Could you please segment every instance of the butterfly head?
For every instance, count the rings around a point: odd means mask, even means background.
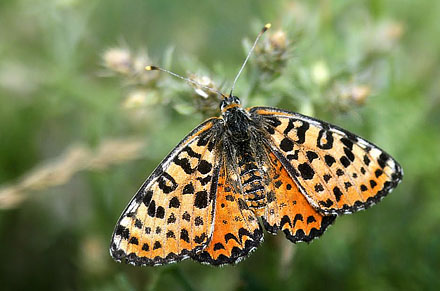
[[[223,115],[224,114],[229,110],[233,109],[231,108],[241,107],[241,103],[239,98],[236,96],[230,95],[230,96],[223,99],[220,104],[220,108]]]

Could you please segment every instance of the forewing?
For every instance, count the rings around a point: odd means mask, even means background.
[[[293,242],[305,241],[308,242],[317,237],[323,234],[326,229],[335,219],[336,215],[323,215],[313,208],[298,188],[295,181],[289,175],[285,168],[276,156],[269,151],[269,155],[270,164],[268,172],[268,177],[272,183],[267,184],[268,189],[267,204],[262,220],[266,230],[274,234],[281,230],[285,233],[286,237]]]
[[[191,257],[200,262],[215,265],[220,265],[236,263],[245,258],[250,252],[258,247],[263,239],[263,233],[259,223],[253,211],[248,208],[246,204],[242,199],[242,194],[236,190],[226,172],[226,166],[224,166],[220,173],[218,181],[218,189],[216,197],[214,228],[212,237],[207,247],[200,253]]]
[[[113,235],[110,250],[112,257],[118,261],[124,260],[128,263],[136,265],[160,265],[179,261],[205,248],[212,234],[212,227],[215,198],[220,161],[215,148],[215,136],[217,120],[213,118],[206,121],[191,132],[162,162],[142,186],[124,211],[117,224]]]
[[[376,203],[396,187],[401,180],[403,173],[401,168],[395,160],[382,150],[365,140],[349,132],[338,127],[300,114],[267,107],[253,107],[248,112],[261,119],[268,137],[268,143],[276,157],[280,160],[289,174],[295,181],[299,189],[306,197],[309,203],[323,214],[334,214],[349,213],[364,209]]]

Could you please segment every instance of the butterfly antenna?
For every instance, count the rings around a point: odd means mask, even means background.
[[[145,70],[150,71],[161,71],[169,74],[173,76],[188,82],[193,84],[199,87],[210,91],[214,93],[218,94],[223,97],[225,97],[224,94],[223,94],[216,90],[207,86],[201,84],[197,82],[196,81],[182,76],[170,71],[157,66],[147,66],[146,65]]]
[[[261,37],[271,26],[270,22],[263,27],[263,28],[259,33],[256,38],[251,48],[248,53],[248,54],[239,71],[235,78],[230,92],[230,95],[231,97],[236,83],[244,68],[254,50],[256,46],[256,45]]]

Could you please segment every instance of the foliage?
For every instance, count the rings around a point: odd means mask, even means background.
[[[362,290],[439,289],[440,250],[440,200],[438,184],[440,169],[440,73],[439,2],[426,0],[314,1],[147,1],[18,0],[0,2],[0,257],[0,279],[2,290],[90,290],[280,290],[355,289]],[[109,240],[118,216],[143,180],[182,137],[206,117],[218,114],[218,102],[213,95],[164,73],[143,71],[144,65],[157,64],[227,93],[233,78],[259,29],[270,20],[273,27],[262,39],[238,83],[235,92],[248,106],[267,105],[293,110],[335,123],[376,143],[399,160],[405,171],[403,183],[380,204],[364,212],[339,218],[323,237],[309,244],[291,245],[282,234],[275,237],[267,235],[264,244],[246,260],[236,266],[214,268],[187,261],[175,265],[153,268],[140,268],[114,263],[108,253]]]

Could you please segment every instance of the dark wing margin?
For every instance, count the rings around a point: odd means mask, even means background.
[[[218,118],[211,118],[201,124],[183,139],[159,165],[142,185],[123,212],[117,223],[112,236],[110,251],[111,256],[118,262],[124,261],[134,265],[162,265],[179,261],[185,259],[206,248],[212,236],[216,192],[221,161],[221,156],[216,152],[217,135],[220,124]]]
[[[367,208],[377,203],[399,184],[402,178],[403,171],[398,162],[385,152],[373,144],[337,126],[309,117],[296,113],[269,107],[253,107],[248,110],[257,119],[262,119],[263,127],[268,137],[267,142],[272,151],[281,162],[297,185],[299,189],[313,207],[324,215],[350,213]]]

